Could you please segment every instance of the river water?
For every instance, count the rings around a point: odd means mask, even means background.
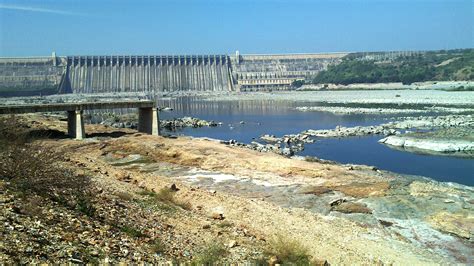
[[[310,129],[332,129],[339,125],[346,127],[376,125],[394,120],[398,117],[392,114],[374,115],[359,114],[355,115],[338,115],[326,112],[302,112],[294,109],[299,106],[314,106],[316,103],[266,100],[244,101],[208,101],[197,98],[183,97],[184,98],[166,99],[160,100],[159,105],[171,107],[173,111],[160,112],[160,119],[169,119],[190,116],[224,123],[217,127],[185,128],[175,132],[163,132],[168,133],[198,137],[207,137],[225,140],[233,139],[240,142],[249,143],[257,140],[262,134],[272,134],[278,136],[289,134],[295,134]],[[453,182],[470,186],[474,186],[474,160],[465,158],[416,154],[392,149],[376,142],[384,136],[366,136],[336,139],[332,138],[327,139],[317,138],[314,144],[305,144],[305,149],[296,155],[313,156],[323,159],[345,163],[371,165],[382,169],[404,174],[424,176],[440,181]],[[420,116],[420,114],[405,114],[401,116]]]

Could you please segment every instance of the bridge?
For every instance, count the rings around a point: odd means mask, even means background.
[[[50,112],[67,111],[68,135],[79,140],[85,138],[85,130],[83,116],[83,111],[87,110],[104,109],[127,108],[138,108],[139,114],[138,131],[141,132],[154,135],[159,135],[159,116],[158,111],[153,101],[117,101],[113,102],[90,102],[68,103],[39,104],[19,105],[12,105],[0,106],[0,114],[17,114],[43,112]]]

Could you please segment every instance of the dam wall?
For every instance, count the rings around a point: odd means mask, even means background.
[[[60,93],[97,93],[120,92],[143,92],[151,94],[165,92],[188,91],[236,91],[277,90],[289,89],[295,80],[303,80],[315,75],[332,64],[338,64],[348,53],[258,55],[240,55],[238,51],[235,55],[173,55],[151,56],[68,56],[58,57],[54,54],[50,57],[0,58],[0,96],[17,96],[40,95]]]
[[[120,92],[148,92],[152,93],[159,92],[182,91],[229,91],[233,89],[230,80],[230,69],[228,55],[209,55],[205,56],[75,56],[67,57],[67,72],[68,84],[63,90],[69,87],[72,92],[77,93]]]
[[[22,96],[52,94],[57,93],[66,69],[58,63],[57,58],[51,57],[34,57],[30,58],[0,58],[0,96]]]

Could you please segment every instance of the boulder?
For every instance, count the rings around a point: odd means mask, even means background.
[[[368,208],[365,204],[354,202],[343,202],[339,204],[332,207],[332,210],[344,213],[358,213],[371,214],[372,212],[372,210]]]

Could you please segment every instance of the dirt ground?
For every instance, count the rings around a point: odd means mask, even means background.
[[[331,264],[437,264],[445,262],[445,258],[433,251],[420,248],[399,236],[387,232],[382,224],[375,226],[348,219],[343,216],[338,217],[321,214],[300,208],[284,208],[263,199],[239,197],[235,194],[211,191],[188,184],[169,176],[163,176],[115,166],[104,160],[104,156],[120,151],[125,154],[139,154],[157,162],[165,162],[225,174],[273,183],[304,184],[313,188],[314,195],[328,190],[335,191],[351,197],[376,199],[385,196],[390,189],[391,176],[371,168],[362,166],[354,168],[335,164],[327,164],[286,158],[275,154],[258,152],[243,148],[231,147],[213,141],[183,137],[174,139],[145,135],[132,130],[120,130],[97,125],[86,125],[87,140],[78,141],[63,137],[37,140],[42,146],[67,153],[64,164],[80,173],[93,174],[95,182],[106,189],[106,193],[131,193],[133,198],[140,190],[156,191],[174,184],[179,188],[175,195],[177,201],[188,203],[186,207],[171,215],[159,214],[160,224],[172,225],[172,230],[181,237],[168,239],[169,245],[175,245],[176,249],[183,250],[217,241],[229,246],[229,261],[242,262],[258,257],[270,244],[275,237],[281,237],[298,242],[307,249],[315,260],[326,260]],[[59,132],[65,132],[67,123],[50,117],[30,116],[33,126]],[[225,228],[218,225],[224,222],[228,223]],[[233,240],[237,247],[230,247]],[[177,254],[169,251],[169,257]],[[149,216],[155,217],[156,213]]]

